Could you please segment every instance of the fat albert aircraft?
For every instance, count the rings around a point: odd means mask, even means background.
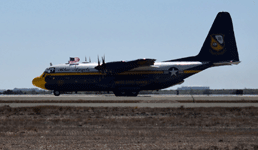
[[[70,58],[69,62],[65,64],[51,66],[45,70],[41,76],[34,78],[32,82],[35,86],[48,90],[53,90],[55,96],[59,96],[61,93],[75,91],[112,91],[117,96],[137,96],[140,90],[157,90],[169,87],[174,85],[183,83],[184,79],[210,67],[238,64],[240,63],[235,39],[232,22],[229,12],[219,12],[217,15],[213,24],[198,55],[194,56],[160,62],[155,62],[155,59],[139,59],[131,61],[127,61],[105,62],[105,57],[102,58],[102,62],[101,64],[98,58],[98,63],[85,62],[79,63],[79,58]]]

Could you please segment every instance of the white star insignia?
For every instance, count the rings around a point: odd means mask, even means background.
[[[172,77],[174,74],[176,77],[177,70],[174,70],[174,67],[173,70],[170,71]]]

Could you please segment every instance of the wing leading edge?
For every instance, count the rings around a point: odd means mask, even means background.
[[[145,66],[150,66],[155,64],[153,63],[157,60],[155,59],[136,59],[138,60],[128,61],[123,61],[111,62],[105,63],[105,62],[100,65],[99,65],[94,68],[101,72],[108,74],[116,74],[131,70],[132,69]]]

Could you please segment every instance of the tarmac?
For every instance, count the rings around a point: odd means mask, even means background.
[[[116,97],[112,94],[100,95],[65,94],[64,94],[59,96],[49,95],[0,95],[0,106],[20,107],[48,106],[60,106],[83,107],[152,107],[150,108],[158,107],[165,108],[169,107],[173,108],[180,107],[258,107],[258,95],[246,95],[242,96],[230,95],[209,95],[211,96],[203,95],[144,95],[140,95],[136,97]],[[52,102],[47,103],[41,101],[59,101],[58,103]],[[201,103],[195,102],[199,100],[200,101],[207,101],[207,103],[203,102]],[[92,103],[86,101],[94,101],[94,100],[99,102]],[[217,101],[216,103],[211,102],[213,101]],[[251,100],[253,102],[247,102]],[[77,102],[72,102],[77,100]],[[224,101],[220,103],[219,101]],[[234,101],[233,103],[229,101]],[[32,101],[31,103],[28,101]],[[126,101],[128,102],[121,102]]]

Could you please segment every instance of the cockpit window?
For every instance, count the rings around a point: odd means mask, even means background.
[[[55,67],[49,67],[51,68],[46,68],[45,73],[55,73]]]
[[[47,73],[49,73],[49,68],[46,68],[44,72]]]

